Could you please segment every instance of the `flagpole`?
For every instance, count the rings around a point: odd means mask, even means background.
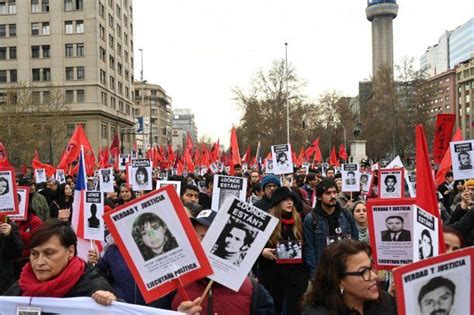
[[[288,44],[289,43],[285,42],[285,58],[286,78],[286,108],[287,128],[287,142],[289,145],[290,141],[290,131],[289,126],[290,122],[289,117],[289,111],[288,92],[288,61],[287,54],[288,48],[287,50]]]

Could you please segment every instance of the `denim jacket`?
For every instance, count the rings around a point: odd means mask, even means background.
[[[308,213],[305,218],[303,223],[304,239],[303,253],[305,262],[310,272],[311,281],[314,277],[316,269],[319,264],[321,254],[327,245],[327,238],[329,235],[329,224],[327,218],[320,215],[313,209],[312,213]],[[342,235],[346,236],[350,235],[351,239],[358,240],[358,232],[355,221],[349,212],[341,208],[339,204],[336,204],[336,207],[339,207],[341,211],[338,219],[339,225],[342,231]],[[313,228],[314,223],[313,216],[315,214],[316,222],[316,229]],[[315,206],[317,207],[321,207],[320,201]]]

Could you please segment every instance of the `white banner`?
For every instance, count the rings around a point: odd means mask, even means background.
[[[153,190],[152,181],[152,170],[151,161],[148,159],[133,159],[132,162],[130,177],[129,177],[131,184],[133,191],[149,190]]]
[[[42,314],[69,315],[150,315],[157,315],[180,314],[180,313],[172,311],[119,302],[114,302],[109,306],[103,306],[96,303],[93,299],[88,297],[70,298],[44,298],[16,297],[0,296],[0,314],[17,314],[17,307],[24,307],[39,308]],[[36,313],[23,313],[27,315]]]
[[[282,144],[280,145],[275,145],[271,146],[272,157],[273,165],[272,172],[277,175],[293,173],[293,167],[291,151],[289,144]]]
[[[224,202],[227,196],[234,196],[239,199],[245,201],[246,199],[247,180],[242,177],[235,177],[220,175],[215,175],[214,178],[213,185],[212,200],[211,209],[215,211],[219,210]]]

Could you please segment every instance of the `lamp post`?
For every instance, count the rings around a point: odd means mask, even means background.
[[[286,105],[286,110],[287,130],[287,142],[289,145],[290,141],[290,131],[289,126],[290,122],[289,115],[289,111],[288,92],[288,65],[287,50],[288,44],[289,43],[285,42],[285,58],[286,86],[286,99],[285,97]]]
[[[347,151],[346,135],[346,130],[344,126],[340,121],[336,121],[336,123],[339,123],[343,129],[344,135],[344,146]]]

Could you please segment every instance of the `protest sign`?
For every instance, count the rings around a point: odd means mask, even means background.
[[[416,200],[409,198],[403,199],[369,199],[367,203],[368,231],[370,235],[369,239],[373,250],[373,257],[375,266],[380,269],[390,269],[399,265],[413,262],[413,244],[412,240],[413,228],[413,213],[412,206]]]
[[[271,159],[265,159],[265,173],[268,174],[273,174],[273,160]]]
[[[103,169],[99,169],[99,181],[100,191],[103,192],[114,192],[114,188],[113,173],[112,168],[105,168]]]
[[[473,154],[474,140],[467,140],[463,141],[456,141],[450,143],[450,148],[452,164],[453,175],[455,180],[474,178],[474,169],[472,166]]]
[[[18,205],[19,213],[15,215],[8,215],[9,218],[13,220],[22,221],[27,219],[28,212],[29,198],[30,187],[26,186],[17,186],[17,190],[16,188],[17,193]]]
[[[342,164],[342,172],[341,170],[342,176],[342,191],[345,192],[356,192],[360,191],[360,178],[359,165],[357,164]]]
[[[293,173],[293,167],[291,151],[289,144],[283,144],[279,145],[271,145],[272,161],[272,172],[277,175],[284,174]]]
[[[126,204],[107,212],[104,216],[105,221],[139,288],[147,303],[153,301],[169,292],[208,275],[212,273],[211,267],[179,198],[172,186],[167,186],[159,190],[155,190]]]
[[[474,280],[472,276],[474,272],[474,267],[473,263],[474,255],[474,246],[420,261],[397,268],[393,270],[395,285],[395,289],[397,293],[397,311],[399,315],[418,314],[474,314],[474,292],[473,288]]]
[[[67,298],[52,298],[26,297],[20,297],[0,296],[0,314],[38,315],[42,314],[57,315],[63,314],[72,315],[156,315],[163,315],[182,314],[177,312],[150,307],[120,302],[114,301],[112,305],[102,306],[89,297]],[[23,309],[30,307],[30,309],[35,308],[40,309],[40,313],[29,313],[25,311],[22,313],[17,312],[19,307]]]
[[[362,171],[360,175],[360,179],[361,193],[365,195],[366,195],[370,194],[372,186],[373,180],[373,172],[371,171]]]
[[[378,178],[379,190],[379,198],[402,198],[404,191],[403,172],[403,168],[396,169],[380,169]]]
[[[234,196],[242,200],[246,200],[247,179],[240,177],[235,177],[220,175],[214,176],[213,185],[212,200],[211,209],[217,211],[220,209],[225,200],[227,196]]]
[[[410,184],[409,179],[409,173],[402,162],[402,161],[399,155],[398,155],[383,169],[396,169],[403,168],[404,173],[403,174],[405,182],[408,186]],[[415,197],[413,196],[409,195],[411,196],[409,197]]]
[[[412,172],[408,174],[408,188],[410,197],[414,198],[415,196],[416,198],[416,174],[413,172]]]
[[[35,179],[35,183],[40,184],[40,183],[44,183],[47,181],[47,177],[46,172],[44,168],[37,168],[39,169],[35,169],[34,173]]]
[[[278,243],[276,249],[276,255],[277,257],[276,262],[278,264],[297,264],[303,262],[302,255],[302,242],[295,240],[285,240]]]
[[[119,157],[119,161],[118,166],[119,170],[123,171],[127,169],[127,166],[130,162],[130,155],[126,154],[120,154]]]
[[[18,197],[16,191],[16,185],[14,168],[10,167],[1,167],[0,170],[0,215],[7,215],[12,214],[14,215],[19,214],[18,201]]]
[[[149,190],[153,190],[152,181],[152,170],[151,161],[148,159],[132,159],[130,178],[132,188],[134,191]]]
[[[56,169],[55,176],[56,181],[60,184],[66,183],[65,173],[64,170],[60,169]]]
[[[104,201],[102,196],[102,192],[98,191],[85,191],[85,199],[84,206],[85,212],[83,217],[84,221],[84,239],[91,240],[95,240],[104,241],[104,225],[103,221],[104,205]]]
[[[169,185],[173,187],[178,195],[180,196],[181,182],[182,181],[176,181],[159,180],[157,183],[156,189],[160,189]]]
[[[209,277],[209,278],[235,291],[238,291],[261,252],[276,226],[278,221],[275,217],[250,204],[233,197],[228,197],[225,201],[205,236],[202,242],[203,247],[208,256],[215,274]]]
[[[438,233],[439,225],[438,218],[430,213],[415,205],[413,208],[414,221],[413,227],[414,247],[413,245],[414,252],[413,256],[415,261],[424,259],[439,255],[439,240]]]

